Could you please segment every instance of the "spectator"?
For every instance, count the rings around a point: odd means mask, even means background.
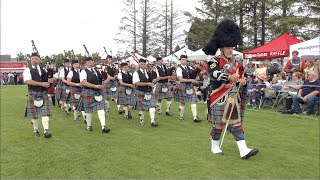
[[[285,98],[286,104],[285,110],[281,113],[286,114],[292,114],[295,112],[291,109],[293,102],[292,97],[297,94],[298,91],[303,83],[302,76],[302,74],[298,72],[294,72],[292,75],[292,80],[284,84],[284,89],[287,93],[286,100]]]
[[[14,85],[18,85],[17,84],[18,77],[16,72],[14,72],[14,74],[12,75],[14,75],[13,79],[14,81]]]
[[[306,80],[301,88],[296,95],[293,96],[294,112],[295,114],[299,114],[302,113],[300,106],[300,103],[305,104],[306,102],[307,106],[307,115],[311,115],[314,114],[314,109],[316,101],[319,100],[320,86],[320,81],[316,72],[314,71],[309,71],[308,76],[308,80]]]
[[[265,62],[261,62],[258,66],[258,68],[256,68],[255,72],[255,76],[258,76],[256,77],[261,76],[262,76],[266,77],[266,73],[267,69]]]
[[[264,81],[265,81],[265,77],[261,75],[259,76],[258,77],[258,83],[254,88],[253,86],[252,92],[250,98],[252,108],[256,108],[256,101],[257,99],[261,99],[262,96],[267,86],[266,85]]]
[[[306,69],[304,69],[304,78],[307,79],[308,79],[308,72],[316,70],[315,65],[315,61],[314,60],[310,60],[306,62]]]
[[[320,78],[320,58],[316,59],[315,60],[315,65],[316,71],[318,74],[318,78]]]
[[[2,72],[0,75],[0,85],[3,85],[4,83],[3,76],[4,76]]]
[[[21,72],[18,76],[19,84],[23,84],[23,76]]]
[[[266,59],[267,67],[267,71],[268,81],[271,81],[274,76],[275,76],[282,71],[282,67],[281,66],[278,62],[277,59],[273,59],[270,63],[270,59],[268,59],[267,61]]]
[[[9,84],[8,83],[8,74],[5,72],[3,76],[4,84],[5,85]]]
[[[247,105],[252,105],[251,100],[251,95],[253,91],[253,87],[254,89],[256,85],[257,84],[255,80],[254,82],[254,76],[252,75],[248,75],[247,78],[247,96],[249,99],[249,101]]]
[[[306,68],[306,66],[305,61],[301,58],[298,57],[299,53],[298,51],[293,51],[292,54],[292,60],[288,60],[288,61],[285,65],[284,70],[287,74],[289,77],[289,81],[291,78],[291,76],[293,72],[299,72],[303,73],[305,68]]]
[[[279,84],[283,86],[287,81],[286,78],[286,74],[283,72],[282,72],[278,74],[278,79],[279,77],[278,84]]]
[[[14,76],[11,71],[10,73],[9,71],[8,78],[8,83],[9,85],[13,85],[14,83],[14,79],[13,81]]]
[[[247,68],[245,73],[245,77],[248,77],[250,74],[251,78],[253,76],[256,69],[252,62],[249,62],[247,66]]]

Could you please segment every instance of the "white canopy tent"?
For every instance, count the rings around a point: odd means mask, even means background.
[[[129,57],[125,60],[130,62],[130,64],[137,65],[138,65],[138,62],[135,61],[132,56]],[[138,59],[139,61],[140,58],[144,58],[145,60],[145,58],[137,53],[135,53],[135,55]]]
[[[184,54],[187,54],[188,56],[194,53],[195,52],[191,50],[186,47],[183,48],[173,54],[170,55],[164,58],[163,59],[168,62],[178,62],[180,56]]]
[[[290,46],[290,58],[292,58],[292,51],[297,50],[299,52],[299,56],[320,56],[320,37],[319,37],[306,41],[296,44]]]
[[[188,60],[193,61],[202,60],[206,60],[212,57],[211,55],[207,55],[201,50],[203,49],[200,49],[196,51],[192,54],[188,56]],[[243,54],[242,53],[235,50],[233,50],[233,55],[236,56],[241,56],[242,58]],[[218,55],[220,55],[220,51],[218,49],[217,54]]]
[[[146,58],[149,62],[153,62],[157,59],[151,55],[150,55]]]

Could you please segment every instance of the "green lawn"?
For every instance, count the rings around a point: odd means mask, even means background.
[[[178,119],[178,103],[173,103],[172,112],[174,116],[170,117],[155,115],[159,126],[155,128],[151,128],[148,122],[143,126],[139,126],[138,113],[134,110],[133,115],[134,119],[130,121],[125,121],[123,116],[117,115],[115,103],[111,104],[112,113],[107,116],[107,125],[112,131],[108,134],[102,134],[99,121],[96,114],[93,118],[93,133],[87,133],[83,121],[77,124],[73,123],[73,115],[67,116],[56,107],[54,109],[54,114],[51,118],[50,130],[54,136],[50,139],[44,139],[41,123],[41,138],[33,138],[33,129],[29,121],[24,116],[27,90],[26,86],[1,86],[1,179],[89,179],[108,179],[112,178],[133,179],[217,179],[319,179],[319,117],[282,115],[273,110],[267,109],[259,110],[247,109],[244,127],[248,147],[257,147],[261,150],[258,155],[248,160],[240,159],[238,150],[232,136],[228,134],[222,148],[225,156],[217,156],[210,153],[210,125],[205,121],[199,124],[192,123],[190,105],[186,107],[185,122],[181,123]],[[198,113],[201,119],[205,119],[205,104],[198,103]],[[146,119],[149,123],[149,114],[146,113]]]

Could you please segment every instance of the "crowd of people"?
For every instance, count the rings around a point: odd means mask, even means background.
[[[12,72],[14,73],[10,72],[8,73],[6,72],[2,73],[0,73],[0,85],[19,85],[24,84],[23,77],[22,73]]]
[[[302,109],[300,108],[300,104],[306,104],[307,115],[312,115],[319,108],[320,76],[320,59],[310,60],[306,61],[298,57],[299,51],[293,51],[292,56],[293,58],[286,63],[283,68],[277,61],[273,60],[274,61],[267,60],[259,64],[256,68],[251,61],[246,70],[246,75],[248,78],[248,90],[247,94],[249,99],[248,104],[250,107],[255,108],[260,104],[261,105],[263,98],[270,96],[274,98],[279,95],[282,99],[285,106],[279,109],[280,112],[284,114],[298,114],[302,113]]]

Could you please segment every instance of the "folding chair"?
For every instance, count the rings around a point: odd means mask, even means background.
[[[264,96],[261,103],[262,108],[266,106],[273,107],[273,106],[275,102],[276,97],[277,99],[277,91],[274,89],[270,87],[268,89],[267,87],[264,93]],[[270,105],[266,105],[266,104],[269,100],[271,104]]]

